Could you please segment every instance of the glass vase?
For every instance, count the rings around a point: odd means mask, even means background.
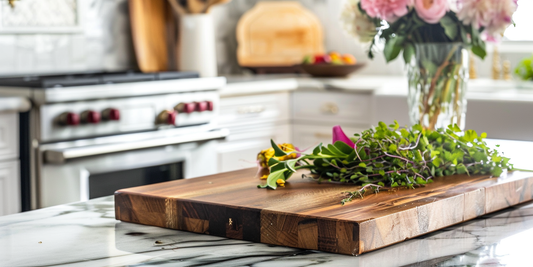
[[[415,55],[408,65],[408,79],[409,85],[408,98],[408,102],[410,121],[412,125],[419,124],[426,129],[432,129],[444,128],[451,124],[457,124],[461,130],[464,130],[466,109],[466,96],[467,84],[469,76],[468,67],[468,53],[461,43],[424,43],[415,45]]]

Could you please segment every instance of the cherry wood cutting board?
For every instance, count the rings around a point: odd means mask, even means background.
[[[294,174],[285,187],[274,190],[259,189],[255,186],[263,181],[254,179],[256,168],[191,179],[168,182],[120,190],[115,193],[116,219],[123,221],[264,243],[345,254],[356,255],[377,249],[437,230],[533,199],[533,173],[515,172],[499,178],[460,175],[436,178],[435,182],[425,187],[412,190],[407,189],[368,195],[345,205],[339,205],[343,192],[357,188],[351,185],[325,183],[319,184]]]
[[[322,27],[318,18],[311,12],[306,9],[297,1],[260,1],[251,9],[242,16],[237,25],[236,34],[238,43],[237,56],[238,61],[241,66],[250,67],[270,67],[293,66],[301,63],[305,56],[324,53],[323,36]]]

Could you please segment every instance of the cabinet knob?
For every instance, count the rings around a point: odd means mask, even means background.
[[[327,102],[322,105],[321,108],[320,107],[322,113],[326,114],[330,114],[334,115],[338,114],[339,110],[339,108],[337,104],[331,102]]]

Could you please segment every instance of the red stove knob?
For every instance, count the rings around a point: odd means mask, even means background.
[[[70,126],[78,125],[80,122],[80,117],[78,114],[71,112],[64,112],[57,117],[56,122],[58,125],[67,126],[67,125]]]
[[[109,108],[102,111],[102,119],[107,121],[111,120],[118,121],[120,120],[120,111],[117,109],[113,108]]]
[[[209,111],[213,111],[214,109],[214,103],[211,101],[206,101],[207,106],[207,110]]]
[[[199,112],[202,112],[207,110],[208,109],[208,105],[207,102],[203,101],[204,102],[197,102],[196,105],[195,110]]]
[[[68,113],[65,113],[65,119],[64,121],[66,125],[70,125],[72,126],[81,124],[80,123],[80,117],[78,114],[70,112],[66,112]]]
[[[90,110],[83,112],[81,115],[81,119],[83,123],[89,123],[96,124],[100,122],[101,117],[100,113],[97,112],[92,110]]]
[[[176,120],[177,112],[173,110],[163,110],[158,116],[156,120],[156,123],[159,124],[176,125]]]
[[[187,113],[191,113],[195,111],[196,109],[196,103],[186,103],[184,106],[184,112]]]

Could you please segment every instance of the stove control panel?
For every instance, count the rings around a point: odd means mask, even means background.
[[[219,97],[217,91],[204,91],[200,92],[180,93],[163,95],[82,101],[70,103],[58,103],[43,105],[41,109],[41,138],[43,142],[67,140],[141,131],[154,130],[162,130],[177,127],[184,127],[208,124],[216,124]]]

